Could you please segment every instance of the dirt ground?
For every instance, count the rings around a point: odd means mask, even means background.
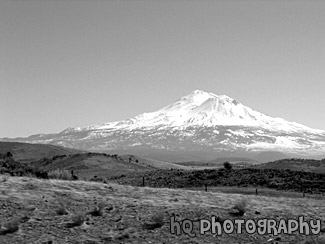
[[[180,243],[248,243],[325,243],[325,199],[272,197],[197,191],[127,186],[110,183],[106,184],[102,183],[81,181],[43,180],[33,178],[0,176],[0,243],[12,244],[17,243],[55,243],[59,244],[68,243],[82,243],[86,244],[105,243],[171,243],[175,244]],[[281,219],[296,219],[300,216],[304,216],[306,220],[315,219],[321,219],[321,229],[320,234],[313,236],[308,236],[297,233],[273,235],[269,234],[261,235],[257,233],[249,234],[245,231],[239,235],[236,231],[230,234],[215,235],[209,232],[203,235],[199,234],[199,219],[205,219],[210,220],[212,216],[216,216],[220,221],[228,219],[240,218],[246,220],[251,219],[256,220],[264,218],[271,218],[277,221]],[[187,219],[193,221],[192,233],[197,234],[193,238],[183,232],[181,235],[171,234],[170,218],[180,221]],[[237,203],[243,203],[245,213],[241,216],[240,212],[233,208]]]

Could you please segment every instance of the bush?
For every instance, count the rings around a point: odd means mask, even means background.
[[[59,215],[67,215],[68,213],[68,209],[67,211],[66,205],[62,199],[60,199],[58,200],[59,206],[56,210],[56,213]]]
[[[158,212],[152,216],[152,219],[151,217],[153,223],[145,223],[143,226],[144,229],[151,230],[162,227],[164,224],[164,212],[162,211],[160,212]]]
[[[49,177],[48,176],[47,172],[30,166],[19,162],[11,158],[7,158],[6,160],[2,161],[0,161],[0,174],[7,174],[11,176],[34,176],[34,177],[47,179]]]
[[[106,206],[107,205],[103,202],[100,203],[91,211],[87,213],[93,216],[102,216],[103,214],[103,210]]]
[[[244,200],[240,200],[242,201],[237,202],[232,209],[233,211],[230,212],[231,215],[239,216],[243,216],[245,213],[247,209],[246,210],[247,202]]]
[[[224,162],[224,168],[227,170],[231,170],[232,169],[232,165],[228,162]]]
[[[84,223],[85,219],[85,215],[82,213],[78,213],[80,214],[75,214],[73,217],[72,215],[71,222],[66,223],[65,226],[66,228],[70,228],[80,226]]]
[[[3,235],[16,232],[17,230],[18,232],[20,222],[19,219],[15,219],[2,225],[0,229],[0,235]]]
[[[18,232],[19,226],[22,222],[23,223],[27,222],[30,218],[28,216],[25,216],[21,217],[15,218],[10,221],[5,223],[0,226],[0,235],[3,235],[16,232],[17,230]]]

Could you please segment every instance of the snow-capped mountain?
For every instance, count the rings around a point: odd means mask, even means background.
[[[219,156],[245,154],[266,151],[275,151],[304,156],[320,156],[325,154],[325,131],[313,129],[306,126],[279,118],[271,117],[256,111],[225,95],[219,95],[198,90],[191,93],[181,98],[173,103],[154,112],[144,113],[126,120],[106,123],[84,127],[71,127],[57,134],[46,135],[42,134],[34,135],[27,138],[16,138],[11,140],[35,143],[48,143],[89,150],[136,152],[142,154],[150,154],[154,152],[160,154],[177,153],[182,154],[187,153],[193,155],[204,155],[206,159]]]
[[[196,90],[188,95],[183,97],[175,102],[154,112],[142,114],[130,119],[122,121],[91,126],[83,128],[69,128],[68,131],[72,129],[77,130],[106,129],[126,129],[130,130],[142,127],[148,128],[155,127],[175,127],[180,129],[192,126],[205,126],[207,127],[220,125],[229,126],[257,126],[269,129],[291,131],[296,131],[303,130],[318,133],[324,133],[324,131],[312,129],[298,123],[290,122],[280,118],[275,118],[265,115],[250,108],[225,95],[217,95],[199,90]]]

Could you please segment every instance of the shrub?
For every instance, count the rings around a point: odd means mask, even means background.
[[[78,213],[80,214],[75,214],[73,217],[72,215],[71,222],[66,223],[65,226],[65,227],[70,228],[80,226],[84,223],[85,219],[85,215],[82,213]]]
[[[59,201],[58,199],[59,205],[60,206],[56,209],[56,213],[59,215],[67,215],[68,213],[68,209],[67,211],[66,205],[61,198]]]
[[[100,203],[91,211],[87,213],[93,216],[102,216],[103,214],[103,210],[106,206],[107,205],[103,202]]]
[[[13,220],[2,225],[0,231],[0,235],[3,235],[16,232],[17,230],[18,232],[20,222],[18,221],[20,220],[17,219]]]
[[[227,170],[231,170],[232,169],[232,165],[228,162],[224,162],[224,168]]]
[[[162,227],[164,224],[164,212],[162,211],[160,212],[158,212],[152,216],[152,219],[151,217],[153,223],[145,223],[143,226],[144,229],[151,230]]]
[[[0,226],[0,235],[3,235],[16,232],[17,231],[18,231],[20,223],[23,223],[28,221],[29,219],[29,217],[25,216],[17,218],[16,218],[10,221],[5,223]]]
[[[244,200],[240,200],[242,201],[237,202],[232,209],[233,210],[235,211],[230,212],[230,214],[238,216],[243,216],[245,213],[247,209],[246,210],[247,204],[248,203]]]
[[[164,224],[164,212],[162,211],[158,212],[156,214],[152,216],[152,221],[156,223],[158,223],[162,225]]]
[[[13,158],[8,158],[3,161],[0,161],[0,174],[7,174],[13,176],[33,176],[39,178],[48,178],[47,172],[38,169],[30,166],[26,164],[24,164],[14,160]]]

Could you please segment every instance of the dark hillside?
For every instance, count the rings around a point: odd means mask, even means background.
[[[47,144],[33,144],[29,143],[11,142],[0,142],[0,153],[2,154],[6,154],[7,152],[11,152],[13,156],[14,159],[23,163],[28,162],[35,161],[45,157],[52,157],[56,155],[60,155],[65,154],[67,155],[82,152],[79,150],[68,148]]]
[[[193,187],[216,186],[254,187],[259,188],[257,187],[269,188],[279,190],[286,190],[302,192],[325,193],[325,174],[320,174],[308,172],[286,170],[270,169],[261,169],[245,168],[247,169],[224,170],[226,169],[212,170],[200,170],[194,171],[172,170],[158,170],[147,172],[144,174],[139,173],[126,176],[119,179],[112,179],[116,182],[123,184],[129,184],[137,186],[141,186],[143,182],[143,177],[145,177],[145,182],[146,186],[153,187],[187,188]]]
[[[32,162],[31,165],[37,168],[42,169],[46,171],[63,170],[73,170],[78,177],[85,178],[89,179],[94,177],[98,178],[107,177],[119,177],[125,174],[132,172],[144,172],[152,169],[152,167],[145,165],[140,162],[131,161],[116,154],[112,155],[100,153],[77,153],[79,154],[67,155],[57,155],[51,158],[44,158],[40,160]]]
[[[284,159],[271,162],[270,162],[256,166],[254,167],[261,169],[286,169],[302,171],[309,172],[321,173],[325,174],[325,158],[321,160],[310,159],[292,158],[290,159]]]

